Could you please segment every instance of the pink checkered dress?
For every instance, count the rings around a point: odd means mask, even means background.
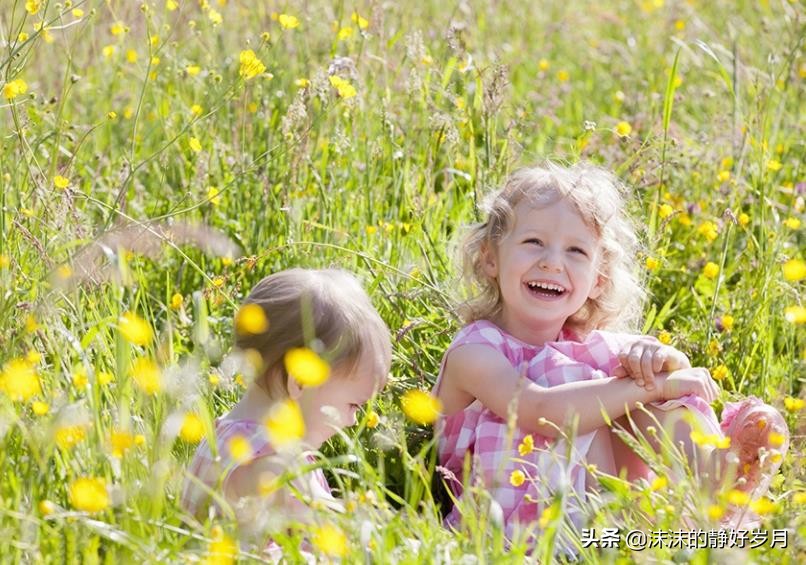
[[[182,507],[191,514],[196,515],[210,503],[211,499],[209,492],[198,484],[199,480],[210,489],[222,492],[225,483],[233,471],[240,465],[247,464],[261,457],[275,454],[260,424],[251,420],[236,420],[220,418],[215,421],[215,434],[217,445],[215,457],[206,439],[200,443],[187,472],[198,480],[189,478],[185,480],[181,500]],[[236,437],[242,437],[248,439],[251,445],[252,456],[248,461],[237,463],[230,454],[229,445],[230,440]],[[318,468],[311,471],[314,475],[312,479],[322,487],[326,493],[330,494],[330,489],[322,470]],[[314,463],[314,459],[308,455],[307,462]]]
[[[566,511],[579,528],[582,518],[578,500],[584,500],[586,475],[584,461],[596,432],[576,436],[569,458],[565,440],[555,440],[532,433],[535,450],[520,456],[518,448],[527,434],[516,427],[513,437],[508,438],[507,423],[476,399],[462,411],[440,419],[437,424],[439,460],[441,465],[455,474],[461,481],[465,456],[471,454],[471,476],[481,478],[502,510],[506,534],[511,538],[518,524],[525,525],[539,518],[546,502],[551,501],[552,495],[565,492]],[[617,355],[625,344],[635,340],[637,336],[594,330],[582,342],[568,330],[562,330],[558,340],[539,346],[530,345],[506,333],[490,321],[482,320],[470,324],[461,329],[446,352],[434,391],[438,390],[447,357],[454,348],[468,344],[484,344],[503,354],[515,368],[527,367],[526,377],[540,386],[549,387],[571,382],[607,377],[619,363]],[[719,433],[719,424],[711,407],[700,397],[688,396],[680,399],[654,404],[664,410],[686,405],[699,415],[708,433]],[[510,475],[518,468],[526,475],[527,480],[517,487],[510,484]],[[447,525],[457,525],[461,517],[455,506],[446,519]],[[457,497],[462,494],[462,485],[449,480],[449,486]]]

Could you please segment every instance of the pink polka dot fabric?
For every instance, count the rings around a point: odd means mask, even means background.
[[[566,513],[578,524],[581,520],[575,500],[584,500],[586,475],[584,461],[592,442],[595,432],[577,436],[570,447],[565,441],[532,434],[535,448],[531,453],[519,454],[518,447],[528,435],[517,427],[511,435],[506,422],[488,409],[477,399],[460,412],[441,418],[437,424],[439,463],[461,480],[465,456],[471,456],[471,478],[480,478],[502,510],[506,534],[511,537],[517,525],[533,523],[556,494],[563,493]],[[625,344],[635,340],[638,336],[594,330],[583,341],[565,329],[556,340],[535,347],[508,334],[490,321],[482,320],[470,324],[461,329],[446,352],[434,391],[438,390],[446,359],[457,346],[469,344],[484,344],[505,356],[517,370],[525,370],[529,380],[546,388],[566,383],[607,377],[619,363],[617,356]],[[719,424],[712,408],[700,397],[688,396],[680,399],[654,404],[664,410],[686,406],[699,416],[705,433],[719,433]],[[513,486],[509,480],[514,470],[520,470],[528,477],[520,486]],[[457,525],[461,518],[455,506],[445,520],[448,525]],[[449,481],[449,487],[457,497],[462,496],[463,486],[455,481]],[[493,375],[489,386],[495,386]]]

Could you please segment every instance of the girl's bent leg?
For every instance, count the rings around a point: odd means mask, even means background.
[[[616,475],[616,469],[613,454],[613,448],[610,435],[610,430],[606,427],[602,427],[596,431],[590,448],[587,453],[586,462],[596,466],[597,472],[612,475]],[[598,481],[593,474],[586,470],[586,483],[589,489],[596,489],[598,485]]]

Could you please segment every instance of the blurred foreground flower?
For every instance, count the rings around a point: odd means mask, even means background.
[[[5,363],[0,374],[0,391],[9,397],[12,401],[27,401],[32,397],[41,393],[41,388],[39,378],[33,365],[23,359],[15,359]]]
[[[207,557],[201,562],[205,565],[229,565],[235,563],[235,558],[238,552],[238,547],[236,541],[227,535],[220,526],[213,526],[211,533],[211,541],[208,546],[207,553]]]
[[[288,398],[274,406],[270,412],[264,423],[270,441],[275,448],[280,449],[294,445],[304,437],[305,433],[305,423],[299,405],[292,399]]]
[[[783,266],[783,274],[785,279],[792,282],[799,281],[806,278],[806,264],[803,260],[797,259],[789,259]]]
[[[409,390],[402,396],[401,405],[404,413],[413,421],[420,424],[431,424],[436,421],[442,409],[441,402],[437,398],[426,392],[421,390]]]
[[[141,390],[149,395],[154,395],[162,390],[162,377],[160,369],[153,360],[146,358],[138,358],[132,365],[130,371],[130,375]]]
[[[91,513],[99,512],[105,509],[109,506],[109,497],[104,478],[84,477],[74,480],[69,487],[69,499],[72,506],[78,510]]]
[[[328,556],[337,557],[343,557],[347,554],[348,544],[347,537],[343,531],[336,526],[328,523],[316,528],[313,538],[313,545],[320,551]]]
[[[806,308],[798,305],[786,307],[784,313],[785,319],[789,322],[797,325],[800,324],[806,323]]]
[[[199,443],[205,434],[204,424],[201,418],[197,415],[193,413],[187,413],[183,418],[179,433],[179,437],[184,441],[191,444]]]
[[[251,303],[242,306],[235,315],[235,327],[237,332],[242,335],[256,335],[261,334],[267,331],[269,326],[269,322],[262,307],[257,304]]]
[[[799,411],[803,408],[805,403],[804,399],[791,397],[786,397],[784,400],[784,404],[787,411],[791,412],[795,412]]]
[[[330,368],[327,362],[322,359],[317,353],[308,348],[292,348],[284,355],[284,362],[287,373],[298,382],[301,386],[314,387],[319,386],[328,380],[330,373]]]
[[[136,314],[132,312],[125,312],[120,318],[118,322],[118,328],[126,341],[136,345],[145,346],[149,344],[153,338],[153,331],[150,325]]]

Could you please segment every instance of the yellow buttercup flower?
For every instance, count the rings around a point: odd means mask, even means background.
[[[183,304],[184,297],[179,293],[174,293],[171,298],[170,307],[174,310],[180,309]]]
[[[406,392],[401,399],[401,404],[403,411],[410,419],[419,424],[431,424],[436,421],[442,409],[441,402],[435,397],[425,391],[413,389]]]
[[[5,84],[3,88],[3,95],[7,100],[11,100],[20,95],[24,94],[28,88],[27,84],[24,80],[20,79],[15,79]]]
[[[152,341],[154,334],[150,324],[133,312],[127,311],[119,319],[118,324],[118,328],[123,338],[127,341],[135,345],[146,346]]]
[[[70,183],[69,179],[65,177],[60,175],[56,175],[53,179],[53,183],[56,188],[63,190],[68,187]]]
[[[50,409],[49,405],[44,402],[36,401],[31,404],[33,413],[38,416],[42,416],[48,414]]]
[[[731,489],[727,494],[727,501],[731,504],[738,506],[743,506],[748,504],[750,500],[750,497],[748,493],[741,491],[737,489]]]
[[[645,264],[646,264],[646,268],[650,271],[654,271],[658,269],[660,265],[660,261],[657,259],[653,257],[647,257]]]
[[[545,528],[560,515],[560,506],[556,501],[543,510],[537,524],[542,528]]]
[[[348,548],[348,540],[346,535],[341,529],[334,525],[329,523],[315,528],[312,541],[314,546],[320,551],[326,555],[333,557],[343,557],[347,554]]]
[[[515,487],[520,487],[525,481],[526,477],[523,471],[519,469],[515,469],[511,474],[509,480],[510,484]]]
[[[724,514],[724,510],[721,506],[717,505],[710,505],[708,509],[708,515],[710,519],[715,521],[720,519]]]
[[[333,87],[335,87],[338,93],[339,97],[346,99],[356,96],[357,92],[350,82],[338,76],[334,75],[329,77],[329,81]]]
[[[156,395],[162,388],[162,380],[161,371],[154,361],[146,358],[138,358],[132,365],[130,371],[130,375],[141,390],[149,395]]]
[[[725,379],[730,373],[728,368],[724,365],[719,365],[711,371],[711,374],[714,379],[719,381]]]
[[[366,424],[367,428],[373,429],[377,427],[380,421],[379,415],[375,411],[371,411],[367,413],[366,420]]]
[[[802,260],[793,258],[787,261],[783,266],[783,274],[785,279],[792,282],[799,281],[806,278],[806,263]]]
[[[362,30],[366,29],[369,25],[369,21],[361,16],[356,12],[351,13],[351,21],[357,25]]]
[[[253,50],[245,50],[240,52],[239,59],[240,64],[239,71],[239,76],[245,80],[248,80],[256,76],[265,72],[266,68],[262,61],[258,58]]]
[[[70,504],[77,510],[92,513],[103,511],[109,506],[110,500],[107,490],[106,483],[103,478],[89,477],[83,477],[72,481],[68,488]]]
[[[531,453],[534,449],[534,440],[532,435],[528,433],[524,438],[522,442],[518,445],[518,451],[521,456],[525,456]]]
[[[794,217],[790,217],[783,221],[785,226],[791,229],[796,230],[801,227],[801,223],[800,219]]]
[[[649,488],[653,491],[657,491],[666,488],[668,484],[668,479],[664,476],[656,476],[653,480]]]
[[[210,9],[208,13],[208,18],[213,25],[214,26],[220,25],[223,21],[222,15],[214,9]]]
[[[784,405],[787,411],[792,412],[798,412],[803,408],[805,403],[804,399],[791,397],[786,397],[784,400]]]
[[[558,81],[562,82],[566,82],[571,79],[570,78],[570,74],[565,70],[560,70],[559,72],[558,70],[556,77]]]
[[[750,219],[749,215],[745,213],[740,213],[737,219],[740,226],[744,227],[748,225],[750,221]]]
[[[280,449],[291,446],[303,439],[305,434],[305,424],[300,407],[293,399],[289,398],[276,404],[272,409],[269,415],[264,422],[270,441],[275,448]]]
[[[625,138],[629,136],[632,131],[632,127],[629,123],[625,121],[621,121],[616,125],[615,130],[616,134],[620,137]]]
[[[188,65],[185,69],[186,72],[189,76],[194,77],[198,75],[201,71],[201,67],[197,65]]]
[[[54,440],[58,447],[63,450],[66,450],[73,447],[86,439],[86,425],[82,424],[75,424],[71,425],[60,425],[55,431],[54,436]]]
[[[228,443],[228,449],[233,460],[237,463],[242,464],[248,461],[252,458],[253,452],[250,441],[246,437],[240,436],[233,436]]]
[[[134,436],[126,430],[113,430],[110,435],[109,440],[110,450],[113,457],[121,459],[125,454],[134,444]]]
[[[202,150],[202,146],[201,143],[198,138],[194,137],[190,137],[188,144],[189,148],[194,152],[198,153]]]
[[[13,401],[27,401],[32,397],[41,393],[40,380],[33,365],[22,359],[13,359],[3,365],[2,371],[0,371],[0,391],[10,398]]]
[[[671,343],[672,341],[672,337],[671,333],[665,330],[661,330],[658,335],[658,339],[662,344],[667,345]]]
[[[806,308],[798,305],[794,305],[785,308],[784,312],[784,316],[787,321],[794,324],[801,324],[806,323]]]
[[[211,541],[208,546],[207,551],[207,556],[203,563],[206,565],[230,565],[235,563],[235,558],[238,552],[238,546],[236,541],[225,533],[220,526],[214,526],[211,531]]]
[[[203,113],[203,109],[201,105],[197,104],[193,104],[190,108],[190,111],[193,115],[198,116],[202,114]]]
[[[658,214],[661,219],[664,219],[670,216],[674,213],[674,209],[671,205],[667,204],[662,204],[658,210]]]
[[[772,172],[776,172],[781,169],[783,165],[780,161],[773,159],[772,159],[767,162],[766,166],[768,170]]]
[[[710,242],[714,241],[718,236],[718,226],[714,223],[710,221],[706,221],[698,227],[698,233],[706,238]]]
[[[123,22],[118,21],[110,26],[110,33],[114,36],[118,36],[128,32],[128,29]]]
[[[280,14],[278,17],[278,21],[283,29],[293,29],[298,28],[300,24],[299,20],[295,16],[286,14]]]
[[[337,40],[344,41],[352,37],[354,33],[354,28],[347,26],[349,27],[343,27],[338,31],[337,36]]]
[[[752,511],[762,516],[768,514],[774,513],[779,507],[773,501],[766,497],[763,497],[751,502],[749,506]]]
[[[205,434],[205,428],[203,420],[196,414],[190,412],[185,414],[179,432],[179,437],[184,441],[191,444],[199,443]]]
[[[776,432],[770,432],[769,437],[768,435],[768,440],[771,446],[775,447],[779,447],[783,445],[786,439],[784,435],[780,433]]]
[[[703,269],[703,274],[706,278],[711,279],[716,278],[719,273],[720,269],[718,265],[712,262],[708,262]]]
[[[727,314],[722,316],[721,320],[722,326],[726,331],[732,330],[735,320],[733,316]]]
[[[330,365],[311,349],[302,347],[304,348],[292,348],[284,355],[284,364],[288,375],[295,379],[300,385],[308,387],[314,387],[319,386],[328,380],[330,376]],[[260,326],[256,323],[252,325],[252,329],[256,329]],[[259,320],[252,320],[256,322]]]
[[[41,9],[42,0],[26,0],[25,4],[25,8],[29,15],[35,15]]]

